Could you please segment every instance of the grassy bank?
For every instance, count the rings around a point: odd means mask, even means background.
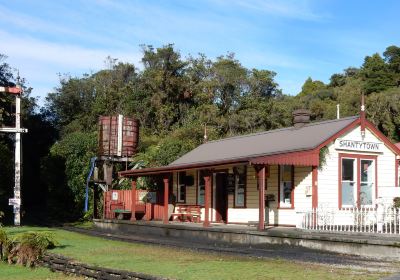
[[[279,259],[271,260],[201,252],[184,249],[121,242],[103,239],[57,229],[35,228],[24,227],[16,229],[11,227],[6,230],[11,234],[28,230],[47,230],[53,232],[60,246],[50,251],[73,258],[79,261],[100,266],[122,269],[180,279],[310,279],[378,279],[385,275],[381,273],[337,268],[329,266],[300,263]]]
[[[65,280],[84,279],[82,278],[74,277],[65,275],[61,273],[52,273],[49,269],[43,268],[36,268],[34,269],[23,267],[16,265],[9,265],[0,261],[0,279],[9,280],[11,279],[16,280],[37,280],[52,279],[59,280],[67,279]]]

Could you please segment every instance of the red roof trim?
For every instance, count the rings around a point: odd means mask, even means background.
[[[384,142],[384,144],[388,146],[396,155],[400,155],[400,148],[398,147],[393,143],[380,131],[369,121],[368,120],[364,120],[365,124],[366,127],[378,138]],[[352,129],[354,129],[357,125],[361,125],[361,119],[359,118],[338,132],[333,135],[318,146],[317,149],[320,149],[341,136]]]
[[[248,163],[250,159],[246,159],[234,160],[229,160],[214,162],[207,162],[203,163],[193,164],[178,166],[166,166],[151,168],[147,168],[132,170],[123,171],[118,173],[119,176],[126,177],[147,176],[148,175],[161,174],[187,170],[198,169],[204,169],[211,168],[223,165],[233,164]]]
[[[393,143],[379,130],[369,121],[367,120],[365,120],[366,127],[371,130],[372,133],[378,138],[384,142],[384,144],[388,146],[396,155],[400,155],[400,149]]]
[[[319,150],[308,150],[304,151],[300,151],[281,154],[270,155],[254,158],[250,160],[251,165],[252,164],[285,165],[308,166],[319,166]]]
[[[348,125],[341,130],[336,133],[320,144],[315,148],[319,150],[342,135],[354,128],[359,124],[361,123],[360,118],[358,118]]]

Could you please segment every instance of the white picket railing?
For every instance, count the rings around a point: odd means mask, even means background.
[[[378,205],[375,207],[346,208],[343,209],[318,208],[305,212],[298,212],[298,220],[297,227],[303,229],[317,231],[356,232],[359,233],[361,232],[391,234],[400,234],[400,210],[391,206]]]

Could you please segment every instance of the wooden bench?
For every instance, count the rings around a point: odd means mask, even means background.
[[[113,211],[116,218],[116,219],[121,220],[123,220],[125,216],[129,216],[127,215],[132,213],[131,212],[130,210],[118,209],[114,209]]]
[[[172,213],[172,220],[178,219],[179,220],[183,222],[183,221],[196,222],[200,222],[201,218],[201,206],[195,205],[176,205],[176,211],[178,212]]]
[[[132,210],[125,209],[124,203],[122,202],[117,202],[119,203],[114,203],[110,205],[110,209],[114,214],[115,218],[119,220],[123,220],[124,218],[128,219],[128,215],[133,213],[130,211]],[[139,213],[144,214],[145,212],[146,207],[145,204],[141,203],[135,205],[135,213]]]

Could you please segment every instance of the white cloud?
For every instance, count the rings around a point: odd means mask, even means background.
[[[96,69],[103,66],[104,59],[109,55],[113,57],[117,58],[121,61],[138,62],[140,58],[140,53],[133,50],[127,50],[123,51],[119,50],[114,50],[92,49],[69,44],[62,44],[52,43],[27,37],[17,37],[0,30],[0,36],[3,42],[7,42],[7,44],[3,44],[2,50],[6,55],[18,57],[21,59],[27,59],[37,61],[41,63],[48,63],[76,69]]]
[[[0,30],[0,36],[3,42],[7,42],[6,44],[2,43],[0,52],[8,56],[7,62],[13,67],[18,69],[21,75],[27,79],[29,86],[33,87],[33,96],[43,96],[57,86],[59,81],[57,73],[69,73],[72,75],[81,75],[84,73],[90,73],[104,68],[104,60],[109,55],[114,58],[118,58],[119,61],[133,63],[137,66],[142,55],[137,51],[131,50],[114,50],[92,49],[69,44],[59,44],[22,36],[17,37]]]
[[[260,13],[268,14],[274,16],[282,17],[291,18],[309,21],[317,21],[327,17],[327,15],[317,14],[312,8],[311,1],[305,0],[264,0],[232,0],[228,1],[224,0],[216,0],[220,4],[233,5]]]

